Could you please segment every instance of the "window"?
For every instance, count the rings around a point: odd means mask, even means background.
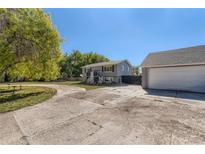
[[[103,69],[104,72],[114,72],[114,65],[110,65],[108,66],[104,66]]]
[[[130,69],[128,65],[127,66],[128,73],[130,70]]]
[[[125,71],[125,66],[123,65],[121,65],[121,70],[124,71]]]

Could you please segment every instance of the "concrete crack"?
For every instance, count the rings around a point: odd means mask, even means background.
[[[29,136],[25,135],[25,133],[22,128],[17,119],[15,115],[15,113],[13,114],[14,120],[15,120],[18,127],[22,135],[21,139],[25,141],[26,145],[30,145],[30,143],[28,139],[28,137]]]
[[[92,121],[88,119],[87,120],[87,121],[96,126],[98,126],[98,129],[97,129],[93,132],[89,134],[87,134],[89,135],[85,137],[82,141],[82,142],[87,139],[87,138],[92,136],[96,134],[97,132],[103,128],[103,126],[98,124],[97,123]]]
[[[94,125],[99,126],[97,127],[102,128],[102,125],[97,124],[97,123],[92,121],[88,119],[87,121],[93,124]]]

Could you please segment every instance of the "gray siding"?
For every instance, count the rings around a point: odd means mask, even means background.
[[[143,88],[147,88],[148,86],[148,68],[142,68],[142,86]]]
[[[117,67],[117,76],[128,75],[132,75],[133,73],[133,68],[125,62],[118,64]],[[124,70],[123,68],[124,66]]]

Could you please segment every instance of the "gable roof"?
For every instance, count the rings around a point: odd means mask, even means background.
[[[177,49],[173,50],[163,51],[159,52],[151,53],[145,58],[141,65],[141,67],[149,67],[168,66],[173,66],[188,65],[205,64],[205,45],[200,45],[202,46],[197,46],[186,48]]]
[[[91,64],[81,67],[83,68],[87,68],[100,66],[113,65],[119,64],[123,62],[127,62],[131,67],[132,65],[126,60],[117,60],[119,61],[115,61],[103,62]]]

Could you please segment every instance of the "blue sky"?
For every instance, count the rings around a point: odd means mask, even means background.
[[[112,60],[128,59],[133,65],[139,65],[148,53],[158,51],[179,48],[205,44],[205,9],[45,9],[45,11],[50,13],[52,18],[53,23],[59,32],[64,41],[62,44],[62,50],[65,52],[70,52],[74,49],[77,49],[83,52],[87,52],[92,51],[104,55]]]

